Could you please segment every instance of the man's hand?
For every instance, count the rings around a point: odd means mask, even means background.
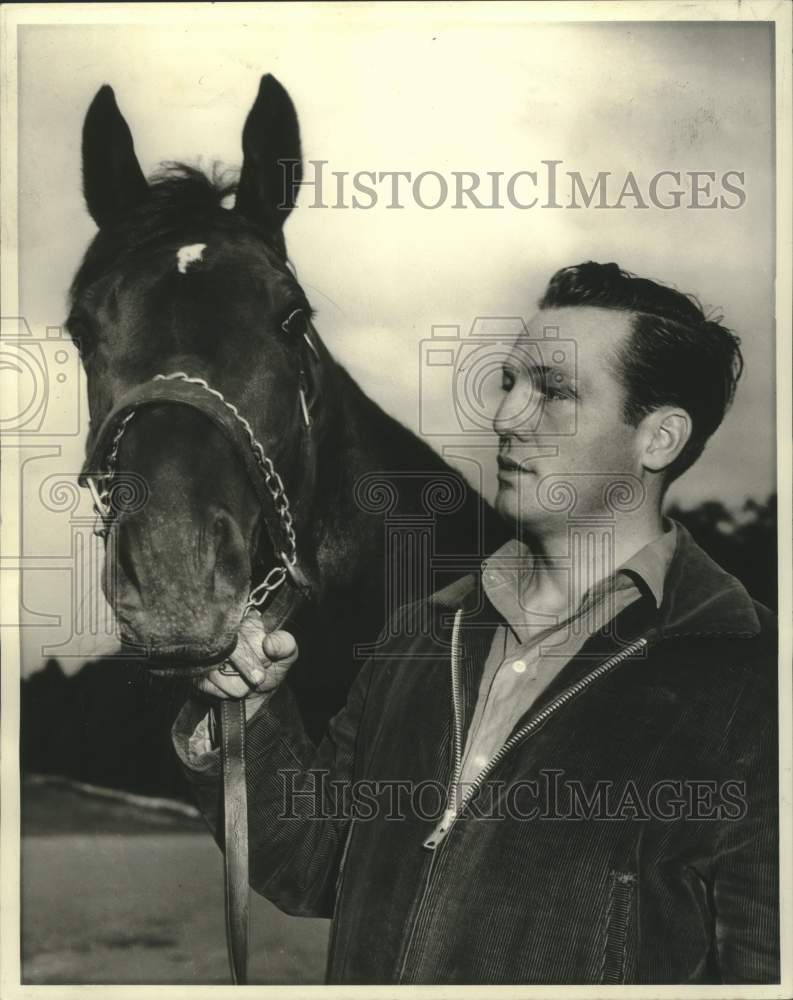
[[[298,656],[297,644],[291,633],[282,630],[266,633],[259,612],[253,611],[248,613],[242,621],[235,650],[226,663],[222,664],[196,679],[195,688],[203,695],[223,699],[246,699],[246,714],[248,718],[281,683]],[[235,668],[236,674],[221,673],[221,667],[228,669],[229,664]]]

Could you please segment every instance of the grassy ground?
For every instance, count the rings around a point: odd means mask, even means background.
[[[22,824],[22,942],[23,984],[216,984],[229,982],[224,932],[221,854],[201,821],[84,796],[66,788],[23,785]],[[323,982],[328,921],[288,917],[256,894],[252,895],[250,983],[302,984]]]

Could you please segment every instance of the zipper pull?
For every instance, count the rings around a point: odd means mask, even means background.
[[[448,808],[444,813],[440,821],[436,826],[432,833],[423,843],[424,848],[431,851],[435,850],[445,837],[455,818],[456,812],[454,808]]]

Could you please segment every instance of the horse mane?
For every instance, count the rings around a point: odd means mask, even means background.
[[[74,302],[80,292],[99,278],[112,266],[139,251],[152,249],[178,233],[188,240],[190,231],[205,229],[208,224],[231,233],[246,233],[260,240],[278,254],[279,248],[272,235],[247,218],[223,207],[223,200],[236,193],[238,172],[223,168],[215,161],[208,173],[194,166],[179,162],[164,162],[148,180],[149,186],[147,196],[118,222],[100,231],[90,245],[72,282],[69,293],[70,301]]]

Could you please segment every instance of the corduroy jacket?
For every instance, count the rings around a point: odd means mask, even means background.
[[[421,605],[403,609],[357,677],[347,704],[316,749],[305,736],[293,698],[284,684],[247,724],[251,885],[288,913],[332,918],[327,977],[331,983],[591,984],[773,983],[779,981],[777,763],[777,642],[775,617],[704,553],[680,524],[660,610],[649,596],[634,602],[566,664],[517,725],[477,787],[454,791],[454,780],[496,619],[475,576],[465,578]],[[207,706],[190,700],[174,725],[174,744],[210,827],[222,838],[217,754],[190,761],[186,741]],[[446,830],[441,840],[433,839],[440,819]]]

